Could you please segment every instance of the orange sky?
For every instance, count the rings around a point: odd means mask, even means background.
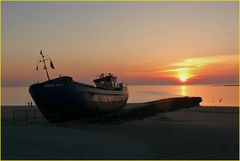
[[[89,83],[101,72],[111,72],[119,76],[119,79],[131,84],[234,84],[238,83],[239,70],[238,53],[238,2],[141,2],[67,2],[63,3],[49,2],[3,2],[2,13],[2,82],[2,86],[28,85],[37,81],[45,81],[46,77],[41,65],[39,72],[35,72],[36,64],[40,57],[39,53],[40,49],[53,60],[56,70],[50,70],[50,76],[55,78],[58,74],[73,76],[76,81]]]

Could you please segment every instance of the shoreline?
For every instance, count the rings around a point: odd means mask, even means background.
[[[19,120],[22,121],[29,120],[27,121],[35,120],[39,119],[43,119],[47,121],[40,111],[37,106],[28,106],[20,105],[16,106],[10,105],[12,106],[1,106],[1,110],[2,116],[1,115],[2,124],[4,123],[15,122]],[[125,107],[121,110],[120,111],[112,112],[108,114],[106,114],[106,117],[113,117],[116,116],[121,118],[122,117],[126,117],[131,118],[131,117],[135,118],[135,113],[138,117],[140,113],[144,119],[144,112],[145,114],[146,112],[145,117],[150,117],[155,115],[159,113],[163,113],[165,111],[156,111],[149,113],[147,107],[144,106],[145,103],[127,103]],[[200,106],[194,106],[189,108],[212,110],[225,110],[231,109],[240,110],[238,106],[202,106],[198,105]],[[167,110],[167,112],[173,112],[179,110],[183,110],[187,108],[181,108],[183,109]],[[28,112],[28,117],[27,119],[26,117],[26,112]],[[101,115],[101,117],[105,117],[104,115]],[[37,119],[33,118],[37,117]],[[35,115],[37,116],[33,116],[34,115]]]
[[[24,108],[22,107],[27,108],[37,108],[37,106],[35,105],[30,106],[26,105],[1,105],[1,108],[22,108],[20,107]],[[227,107],[232,108],[239,108],[240,106],[236,106],[226,105],[222,106],[216,105],[199,105],[199,107],[214,107],[225,108],[229,108]],[[135,105],[147,103],[149,102],[144,102],[136,103],[132,102],[134,103],[128,103],[125,105]],[[151,102],[155,102],[156,101],[151,101]],[[155,100],[157,101],[159,100]]]

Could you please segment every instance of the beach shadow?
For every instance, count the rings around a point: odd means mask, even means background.
[[[103,114],[94,118],[86,118],[81,120],[77,120],[67,121],[59,123],[51,123],[50,126],[54,126],[62,128],[68,128],[77,129],[81,129],[82,126],[87,124],[98,125],[119,125],[127,123],[134,121],[143,121],[148,118],[152,117],[158,114],[159,112],[149,109],[148,110],[144,109],[143,109],[141,110],[140,110],[128,112],[114,112],[106,114]],[[163,117],[163,121],[165,121],[168,119],[164,118]]]
[[[51,126],[55,126],[67,128],[79,128],[79,125],[86,124],[107,124],[111,125],[113,124],[117,125],[129,122],[131,121],[144,120],[148,118],[152,117],[160,113],[164,113],[178,110],[195,106],[199,106],[199,103],[203,100],[199,97],[181,97],[179,98],[172,98],[149,102],[138,104],[134,106],[129,105],[128,107],[124,108],[120,111],[115,112],[103,113],[93,116],[82,118],[81,120],[69,121],[62,122],[56,123],[51,123]],[[163,120],[161,121],[172,121],[167,118],[162,118]]]

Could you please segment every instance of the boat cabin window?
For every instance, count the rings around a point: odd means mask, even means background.
[[[117,82],[117,77],[112,75],[110,72],[108,75],[101,74],[99,77],[101,78],[99,78],[94,80],[94,82],[96,86],[97,87],[107,89],[116,89],[120,87],[118,83]]]

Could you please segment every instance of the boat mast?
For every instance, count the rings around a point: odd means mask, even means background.
[[[44,57],[45,57],[42,52],[42,50],[40,50],[40,54],[42,57],[42,61],[44,64],[44,69],[45,69],[48,80],[50,80],[50,79],[47,68]]]

